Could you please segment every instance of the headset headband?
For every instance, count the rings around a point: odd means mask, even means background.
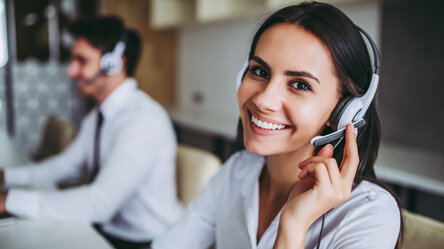
[[[368,33],[358,26],[356,24],[355,26],[358,30],[360,32],[366,37],[370,44],[372,50],[374,61],[374,68],[375,66],[374,74],[375,74],[379,75],[380,63],[379,52],[375,43]]]

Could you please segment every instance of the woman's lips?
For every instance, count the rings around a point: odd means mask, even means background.
[[[260,116],[249,111],[249,113],[248,111],[250,123],[250,127],[254,133],[261,135],[272,135],[288,129],[291,126],[289,126],[285,124],[274,121],[260,117]]]

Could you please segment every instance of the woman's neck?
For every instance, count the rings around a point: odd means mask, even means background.
[[[259,215],[257,236],[258,243],[269,225],[276,216],[286,202],[293,187],[299,180],[299,176],[300,170],[298,166],[300,162],[312,156],[314,152],[314,148],[310,145],[293,152],[266,157],[266,164],[259,178]]]
[[[264,171],[261,177],[264,181],[265,185],[268,185],[268,190],[270,194],[275,195],[280,195],[284,194],[288,195],[292,188],[299,180],[299,174],[301,170],[299,168],[299,163],[306,159],[314,155],[315,148],[310,145],[307,146],[299,149],[299,150],[287,153],[269,156],[266,157],[266,163]]]

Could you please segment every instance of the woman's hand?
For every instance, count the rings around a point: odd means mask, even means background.
[[[315,156],[303,161],[299,165],[301,171],[299,176],[301,180],[294,186],[284,207],[281,214],[278,232],[274,248],[304,248],[305,240],[305,234],[313,222],[329,210],[348,199],[350,195],[353,181],[359,162],[358,148],[356,143],[357,129],[353,127],[353,124],[349,124],[346,129],[345,144],[343,158],[339,168],[336,161],[333,157],[333,149],[332,145],[327,145]]]

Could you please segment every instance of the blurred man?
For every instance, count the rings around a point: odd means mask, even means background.
[[[181,207],[176,197],[175,166],[176,141],[170,120],[164,109],[156,102],[143,92],[137,89],[136,82],[132,77],[140,51],[140,39],[136,32],[125,29],[120,19],[113,17],[104,17],[89,21],[83,21],[72,24],[69,29],[75,40],[71,53],[72,57],[68,71],[68,76],[76,81],[80,92],[83,96],[95,99],[98,104],[83,120],[77,137],[64,152],[40,163],[19,167],[7,168],[0,172],[0,182],[10,189],[0,194],[0,212],[31,219],[67,221],[85,221],[95,224],[97,229],[117,248],[136,248],[147,245],[153,237],[162,233],[166,228],[181,213]],[[33,191],[10,188],[16,186],[36,186],[40,184],[60,184],[64,182],[75,182],[79,186],[57,191]]]

